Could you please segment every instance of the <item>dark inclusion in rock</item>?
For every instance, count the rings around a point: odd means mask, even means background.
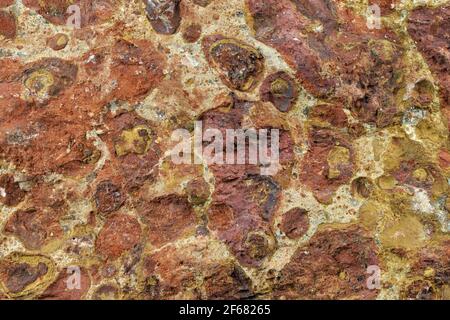
[[[210,65],[218,71],[222,80],[229,88],[241,91],[248,91],[254,87],[258,81],[264,69],[264,58],[258,50],[240,41],[233,39],[224,37],[220,35],[213,35],[204,39],[203,43],[205,54]]]
[[[150,21],[153,28],[157,33],[170,35],[175,33],[179,26],[181,21],[180,10],[180,0],[144,0],[146,7],[147,16]]]
[[[95,200],[97,208],[100,213],[109,213],[114,211],[118,209],[122,206],[125,201],[125,197],[122,194],[120,188],[109,181],[102,181],[97,187],[95,195]]]
[[[301,208],[294,208],[283,214],[283,216],[280,227],[281,231],[285,233],[288,238],[293,239],[297,239],[303,236],[308,230],[309,226],[309,222],[308,213],[305,209]]]
[[[48,270],[46,265],[41,262],[34,268],[26,263],[22,263],[14,265],[8,270],[8,278],[6,282],[6,286],[11,292],[16,293],[20,292],[25,289],[26,286],[36,281],[41,276],[46,274]]]
[[[329,226],[320,229],[310,240],[308,244],[298,248],[289,261],[278,274],[273,290],[273,298],[294,299],[373,299],[378,295],[378,290],[370,290],[367,285],[367,266],[379,266],[377,247],[374,241],[365,230],[355,225],[336,229]]]
[[[74,64],[68,61],[57,58],[44,58],[30,65],[25,70],[23,74],[24,84],[29,91],[31,96],[41,100],[46,100],[50,97],[54,97],[75,83],[78,72],[78,67]]]
[[[264,81],[261,87],[260,91],[261,101],[271,102],[279,111],[283,112],[287,112],[291,109],[295,102],[298,96],[298,91],[295,84],[294,80],[286,73],[281,71],[273,74],[267,77]]]

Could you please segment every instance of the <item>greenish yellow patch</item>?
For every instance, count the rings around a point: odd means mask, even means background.
[[[341,174],[340,170],[340,166],[347,164],[350,162],[350,152],[347,148],[339,146],[335,146],[329,153],[327,158],[328,166],[329,166],[328,173],[328,178],[331,179],[338,178]]]
[[[390,190],[394,188],[397,184],[397,181],[393,176],[389,175],[384,175],[380,177],[379,177],[377,182],[379,187],[384,190]]]
[[[377,226],[377,224],[382,214],[380,210],[380,204],[376,202],[372,201],[367,201],[369,202],[366,202],[360,207],[359,212],[359,218],[361,222],[367,229],[371,230],[375,230]]]
[[[427,180],[428,175],[426,170],[422,168],[419,168],[413,171],[413,177],[417,180],[423,182]]]
[[[417,124],[416,129],[416,133],[421,140],[430,142],[433,144],[439,144],[443,141],[445,141],[446,136],[446,131],[441,130],[440,126],[429,119],[423,119]]]
[[[131,153],[138,154],[142,155],[149,151],[152,141],[151,136],[151,132],[149,128],[141,125],[142,126],[137,126],[129,130],[124,130],[118,139],[115,144],[115,151],[117,156],[124,156]]]
[[[54,85],[54,78],[51,72],[44,69],[40,69],[31,73],[25,81],[25,87],[34,95],[41,99],[47,98],[50,92],[50,88]]]
[[[387,248],[393,248],[414,249],[422,246],[425,240],[425,233],[423,225],[420,222],[417,217],[411,215],[407,215],[394,220],[389,222],[385,227],[380,236],[380,239],[383,246]]]
[[[57,39],[56,43],[58,47],[62,47],[66,45],[67,45],[68,41],[68,37],[65,35],[59,35]]]

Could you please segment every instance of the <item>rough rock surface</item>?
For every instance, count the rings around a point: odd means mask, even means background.
[[[450,140],[450,2],[446,0],[402,1],[370,0],[35,0],[0,0],[0,298],[12,299],[450,299]],[[260,157],[252,163],[248,154],[242,163],[210,163],[204,154],[188,154],[191,161],[176,164],[171,156],[178,145],[171,134],[181,128],[189,140],[186,145],[195,144],[195,135],[213,131],[226,137],[228,129],[243,130],[252,128],[269,132],[268,147],[277,145],[270,134],[279,132],[277,170],[268,175],[261,172],[268,165]],[[212,149],[214,157],[230,147],[233,158],[239,154],[235,143]],[[375,24],[369,9],[378,4],[381,15]],[[211,147],[205,140],[199,147]]]

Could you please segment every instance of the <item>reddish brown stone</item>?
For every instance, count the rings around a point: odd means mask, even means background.
[[[56,280],[45,290],[43,294],[39,296],[39,299],[46,300],[81,300],[85,296],[89,289],[91,284],[89,274],[85,268],[81,268],[77,269],[78,268],[66,268],[61,271],[58,276]]]
[[[278,129],[279,131],[279,159],[280,165],[287,167],[287,166],[292,165],[292,164],[294,160],[294,142],[289,131]],[[270,129],[269,132],[270,134]],[[270,148],[270,143],[269,146]]]
[[[53,214],[53,213],[46,210],[39,210],[31,208],[26,210],[18,210],[10,217],[5,226],[4,231],[6,233],[12,234],[18,237],[27,249],[36,250],[51,241],[61,236],[62,232],[58,217]]]
[[[362,121],[374,123],[380,126],[386,126],[397,120],[397,110],[395,106],[395,93],[399,86],[399,75],[397,71],[401,64],[401,50],[395,43],[395,35],[385,29],[368,30],[365,20],[346,9],[342,9],[335,1],[247,0],[246,3],[251,17],[249,21],[255,31],[257,39],[277,49],[285,59],[297,72],[296,77],[309,92],[318,97],[336,100],[349,101],[352,110]],[[313,31],[317,20],[324,27],[322,32]],[[340,19],[351,22],[344,25],[340,23]]]
[[[209,275],[205,280],[204,284],[207,298],[216,300],[242,299],[249,298],[253,296],[251,281],[242,268],[236,265],[215,265],[209,271]]]
[[[430,192],[432,191],[433,187],[438,184],[445,184],[445,179],[442,175],[437,166],[431,163],[427,164],[420,163],[415,160],[402,159],[399,168],[392,173],[396,180],[401,184],[412,185],[419,188],[422,188]]]
[[[401,1],[395,0],[369,0],[369,5],[376,5],[380,7],[381,12],[380,12],[382,16],[390,14],[395,11],[395,6]]]
[[[383,21],[382,29],[367,29],[365,9],[376,0],[354,6],[353,0],[244,0],[245,8],[229,8],[211,0],[150,0],[133,2],[105,0],[15,0],[0,0],[0,12],[10,12],[17,20],[15,39],[2,38],[0,67],[0,204],[2,211],[0,245],[5,254],[20,247],[37,255],[0,258],[0,299],[267,299],[355,299],[376,298],[380,291],[367,288],[369,264],[385,267],[380,298],[427,299],[449,299],[448,248],[445,231],[450,205],[447,180],[449,159],[443,123],[450,121],[450,106],[445,88],[448,81],[448,5],[388,9],[396,0],[379,0],[383,15],[394,13]],[[272,176],[263,176],[261,158],[252,163],[240,164],[176,164],[168,157],[174,145],[169,136],[177,128],[191,129],[194,121],[202,120],[204,130],[214,128],[225,135],[227,129],[279,130],[279,166]],[[398,219],[413,212],[421,194],[413,194],[416,187],[428,192],[437,214],[418,215],[406,231],[416,234],[410,248],[390,248],[386,237]],[[59,42],[53,29],[64,29],[70,15],[68,5],[80,5],[82,29],[70,31],[70,50],[62,52],[69,35]],[[82,266],[82,288],[68,292],[67,263]],[[149,31],[136,28],[145,18],[144,6],[156,4],[148,13],[154,28],[162,34],[148,38]],[[180,39],[200,65],[184,65]],[[404,137],[402,122],[416,127],[418,143]],[[369,179],[353,173],[378,174],[378,168],[385,169],[375,188]],[[412,48],[399,28],[404,21],[417,45]],[[416,48],[424,56],[426,65],[410,63]],[[314,210],[314,221],[308,221],[309,213],[298,207],[303,202]],[[341,223],[352,220],[372,229],[368,231]],[[363,150],[367,141],[374,154],[369,160]],[[357,218],[354,206],[368,200]],[[225,36],[201,34],[218,28]],[[441,94],[441,110],[436,110],[436,94]],[[37,253],[55,256],[55,264]],[[248,23],[252,32],[243,32],[242,22]],[[50,57],[32,56],[43,49]],[[322,203],[315,208],[310,193]],[[403,234],[391,232],[400,241]],[[168,37],[179,29],[183,34]],[[199,44],[205,59],[198,56]],[[36,26],[23,25],[31,19]],[[428,64],[434,77],[427,76]],[[34,29],[36,38],[26,33]],[[378,263],[376,249],[383,261]]]
[[[42,59],[24,66],[18,65],[14,60],[1,61],[8,71],[1,75],[2,79],[0,99],[2,103],[6,100],[6,106],[0,110],[3,120],[0,132],[0,152],[3,158],[21,168],[36,175],[54,172],[75,176],[92,171],[101,154],[87,135],[95,116],[111,100],[139,101],[141,97],[154,87],[162,76],[163,57],[154,50],[149,41],[139,41],[135,43],[119,40],[113,44],[94,50],[83,56],[78,70],[77,61],[71,62],[55,58]],[[123,173],[130,180],[130,184],[138,184],[137,180],[145,180],[159,157],[153,144],[150,152],[143,157],[127,156],[117,170]],[[105,70],[111,71],[111,77],[98,76]],[[44,106],[37,113],[33,108]],[[29,105],[19,98],[23,96]],[[108,54],[112,59],[104,59]]]
[[[315,94],[326,94],[334,84],[330,78],[324,78],[319,75],[320,67],[320,61],[308,44],[300,40],[295,41],[293,38],[295,33],[289,34],[288,30],[302,29],[305,19],[297,12],[294,4],[287,1],[267,1],[251,0],[246,2],[253,20],[253,27],[256,33],[256,38],[270,45],[275,45],[277,49],[286,57],[289,63],[296,66],[299,72],[299,79],[306,88],[313,89]],[[323,12],[324,16],[327,11]]]
[[[370,196],[374,188],[373,184],[371,180],[365,177],[359,177],[355,179],[354,179],[351,184],[351,190],[353,195],[357,195],[366,198]]]
[[[93,295],[93,299],[96,300],[114,300],[118,299],[119,295],[119,290],[116,286],[109,284],[105,284],[97,288]]]
[[[203,123],[203,132],[208,129],[215,129],[220,130],[225,140],[227,135],[226,129],[232,129],[237,130],[241,129],[245,131],[247,129],[242,127],[243,118],[248,114],[250,109],[254,106],[253,102],[239,99],[232,94],[230,104],[225,107],[220,106],[203,113],[199,118]],[[289,132],[281,128],[270,126],[270,121],[267,125],[265,122],[262,126],[256,126],[255,130],[266,129],[267,131],[268,148],[270,150],[272,129],[278,130],[279,136],[279,161],[281,165],[287,165],[291,163],[294,157],[293,152],[294,143]],[[263,165],[259,156],[256,164],[250,163],[249,159],[248,144],[248,137],[246,143],[246,158],[245,165],[238,164],[226,165],[228,171],[224,170],[223,173],[231,176],[242,175],[244,170],[247,174],[257,174],[262,171],[257,169]],[[235,159],[237,158],[237,147],[234,145]],[[233,152],[230,149],[226,150],[226,146],[224,142],[224,152]]]
[[[195,214],[191,205],[187,199],[177,195],[173,194],[149,200],[142,198],[136,201],[135,205],[139,215],[148,228],[147,235],[151,243],[156,246],[160,246],[194,232],[196,221]]]
[[[242,125],[242,121],[245,114],[247,114],[249,110],[253,104],[250,102],[237,99],[233,94],[229,102],[227,98],[229,105],[223,106],[225,107],[220,106],[214,109],[204,112],[199,118],[202,122],[204,130],[209,129],[219,129],[224,137],[226,137],[226,129],[240,129]]]
[[[450,153],[446,150],[441,150],[439,154],[439,164],[441,168],[446,169],[450,166]]]
[[[0,154],[18,167],[28,170],[32,175],[53,171],[75,176],[86,170],[91,172],[100,154],[86,134],[91,129],[92,117],[112,99],[137,101],[154,87],[162,77],[163,58],[148,41],[136,41],[136,44],[127,41],[119,40],[112,47],[108,46],[97,52],[103,54],[112,55],[111,59],[101,59],[102,54],[91,59],[89,54],[85,57],[89,64],[79,63],[84,67],[78,72],[77,64],[54,58],[42,59],[24,66],[16,66],[12,61],[8,61],[8,73],[2,76],[6,83],[1,89],[7,90],[7,105],[0,110],[1,114],[7,116],[0,131]],[[146,156],[141,158],[131,155],[122,161],[124,174],[131,180],[148,177],[151,168],[157,161],[157,152],[149,152]],[[40,106],[45,105],[45,109],[35,113],[33,108],[20,107],[20,99],[15,98],[24,94],[29,102]],[[97,67],[110,70],[112,75],[105,80],[96,79],[99,71]],[[89,79],[81,79],[90,68],[94,69],[89,75]],[[102,86],[107,86],[111,90],[104,90]],[[139,171],[136,167],[146,167]],[[153,151],[158,149],[152,146]]]
[[[408,24],[408,31],[417,44],[418,48],[428,62],[430,68],[437,77],[441,88],[440,92],[444,108],[450,106],[450,62],[449,60],[450,50],[448,46],[448,39],[450,36],[450,6],[442,6],[437,8],[425,7],[420,7],[416,9],[409,15]]]
[[[216,181],[216,188],[221,191],[216,191],[213,195],[213,202],[208,212],[209,222],[209,227],[217,232],[220,239],[226,242],[241,263],[250,266],[256,266],[261,264],[262,260],[271,254],[274,249],[274,241],[273,236],[269,226],[273,214],[277,207],[279,196],[279,186],[269,178],[261,176],[247,177],[245,174],[234,180],[228,180]],[[212,169],[216,176],[216,179],[220,179],[221,172],[227,171],[226,166],[215,167]]]
[[[202,178],[198,178],[193,180],[192,180],[187,184],[186,188],[186,192],[188,196],[190,202],[195,205],[199,205],[205,203],[208,199],[211,193],[209,184],[203,179]]]
[[[195,42],[200,38],[202,30],[201,25],[193,23],[188,26],[187,26],[183,33],[183,38],[186,42],[190,43],[194,43]]]
[[[40,14],[53,23],[58,24],[65,24],[69,16],[66,12],[68,7],[70,6],[70,2],[65,0],[50,0],[45,3],[37,0],[24,0],[23,2],[25,6],[35,10]]]
[[[253,296],[252,285],[251,281],[242,268],[237,265],[228,259],[216,261],[211,261],[206,252],[199,248],[198,255],[193,256],[185,249],[195,249],[191,247],[176,250],[172,247],[168,247],[144,259],[144,274],[146,277],[146,285],[144,289],[144,296],[148,299],[164,299],[180,297],[188,297],[198,299],[245,299]]]
[[[295,82],[287,73],[283,72],[277,72],[277,73],[270,75],[265,79],[260,88],[260,96],[262,101],[269,101],[276,106],[275,107],[282,112],[288,112],[292,108],[295,103],[298,96],[298,90]]]
[[[114,184],[110,181],[103,181],[98,184],[96,191],[94,196],[97,208],[100,213],[106,214],[115,211],[121,207],[125,201],[125,197],[119,187]]]
[[[1,12],[0,10],[0,35],[1,35],[8,39],[12,39],[15,38],[16,34],[16,18],[10,13],[2,10]]]
[[[82,123],[71,121],[67,121],[67,115],[55,114],[49,111],[38,114],[28,117],[18,117],[13,121],[5,121],[4,125],[0,130],[0,153],[4,158],[12,162],[17,166],[30,171],[35,175],[51,172],[57,172],[72,175],[76,175],[84,170],[90,171],[100,156],[92,141],[86,138],[86,123]]]
[[[126,252],[130,250],[141,241],[141,230],[139,222],[132,216],[124,214],[114,214],[107,219],[102,229],[99,233],[95,245],[97,252],[101,255],[112,260],[116,259]]]
[[[150,21],[153,28],[157,33],[168,35],[176,33],[181,21],[180,8],[180,0],[146,0],[142,1],[146,4],[146,10],[147,16]]]
[[[159,145],[155,142],[156,136],[153,132],[152,127],[143,119],[131,112],[127,112],[112,117],[105,121],[105,133],[103,137],[107,144],[112,155],[113,167],[116,168],[112,174],[117,177],[121,177],[124,181],[123,186],[123,190],[132,190],[136,189],[146,181],[151,180],[154,175],[154,168],[162,154]],[[134,132],[134,139],[132,143],[124,141],[124,133]],[[131,145],[134,147],[125,147]]]
[[[314,195],[319,202],[326,203],[330,202],[334,193],[339,186],[348,182],[352,178],[354,167],[354,157],[351,145],[345,137],[329,129],[321,129],[313,128],[309,140],[310,147],[308,152],[304,158],[302,165],[303,169],[300,176],[301,181],[313,191]],[[335,171],[332,176],[328,160],[335,147],[347,149],[348,155],[348,159],[336,165]]]
[[[0,8],[7,7],[13,4],[15,0],[0,0]]]
[[[0,198],[0,202],[8,206],[14,206],[20,203],[24,199],[26,192],[20,188],[19,182],[15,182],[14,177],[10,175],[2,175],[0,178],[0,192],[1,190]]]
[[[212,203],[208,213],[208,227],[216,233],[221,240],[225,241],[233,253],[242,264],[254,267],[260,265],[265,258],[271,255],[276,245],[270,226],[274,213],[277,209],[280,193],[280,187],[271,176],[261,176],[258,164],[213,164],[209,167],[215,178],[215,191],[212,196]],[[225,129],[241,129],[241,121],[252,105],[250,102],[234,99],[229,109],[217,108],[204,113],[201,117],[204,129],[213,128],[220,130],[226,136]],[[285,164],[292,160],[293,155],[292,151],[293,145],[288,133],[282,131],[280,135],[280,163]]]
[[[69,40],[68,36],[65,34],[59,33],[47,39],[47,46],[48,46],[54,50],[57,51],[61,50],[65,48]]]
[[[160,82],[163,76],[163,71],[164,59],[162,55],[158,53],[150,42],[145,40],[139,40],[132,42],[124,40],[118,40],[112,48],[111,56],[112,54],[111,77],[117,81],[117,85],[113,93],[115,98],[119,100],[127,100],[140,97],[146,94]]]
[[[205,55],[210,65],[214,67],[218,71],[223,82],[232,89],[243,91],[247,91],[254,87],[263,72],[264,66],[264,57],[255,49],[237,40],[225,37],[221,35],[214,35],[203,38],[203,46]]]
[[[348,125],[348,121],[347,116],[343,110],[342,106],[334,105],[316,105],[310,112],[308,116],[311,120],[313,120],[315,125],[332,126],[340,128],[344,128]]]
[[[293,239],[297,239],[303,236],[308,230],[309,226],[309,222],[308,213],[305,209],[299,208],[294,208],[283,214],[283,215],[280,227],[280,230],[286,234],[289,238]]]
[[[215,203],[211,205],[208,212],[209,224],[211,229],[221,232],[225,231],[233,227],[233,223],[235,219],[234,215],[234,211],[232,207],[225,204]]]
[[[373,240],[366,235],[365,231],[356,226],[351,226],[344,229],[326,229],[320,230],[313,236],[308,244],[297,249],[290,261],[281,271],[274,288],[274,297],[292,299],[375,299],[379,291],[378,289],[370,290],[367,286],[367,267],[371,265],[377,266],[379,262],[377,256],[376,246]]]
[[[98,48],[90,51],[82,56],[83,65],[83,69],[87,74],[88,76],[92,77],[100,73],[106,67],[105,62],[106,64],[106,57],[109,53],[110,48],[101,47],[103,48]]]

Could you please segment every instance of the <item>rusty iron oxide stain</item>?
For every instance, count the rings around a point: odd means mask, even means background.
[[[450,141],[450,2],[446,0],[341,0],[0,0],[0,299],[356,299],[450,299]],[[272,173],[264,173],[269,165],[260,152],[254,160],[250,151],[240,158],[240,143],[225,141],[230,133],[242,132],[245,148],[252,146],[251,131],[266,132],[267,157],[279,154]],[[180,150],[173,133],[183,132],[186,147],[197,145],[195,137],[213,132],[224,138],[202,139],[199,146],[216,157],[225,151],[232,161],[209,163],[205,154],[188,148],[177,154],[188,161],[174,162],[174,150]]]

